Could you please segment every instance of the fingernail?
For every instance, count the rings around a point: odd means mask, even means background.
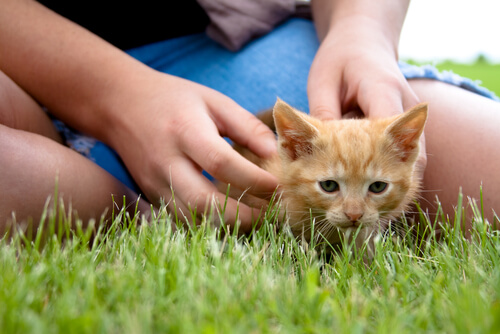
[[[265,151],[262,153],[264,153],[266,158],[270,157],[276,154],[277,154],[277,140],[275,139],[266,139],[265,143],[264,144]]]

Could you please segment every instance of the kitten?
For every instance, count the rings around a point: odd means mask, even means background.
[[[278,177],[282,194],[282,206],[286,213],[286,221],[295,235],[310,242],[313,222],[316,241],[320,242],[325,239],[331,244],[336,244],[345,236],[353,235],[358,232],[355,242],[358,247],[383,231],[391,220],[399,218],[417,196],[420,185],[416,163],[419,150],[419,139],[423,131],[427,116],[427,104],[420,104],[400,115],[389,118],[373,120],[363,119],[349,119],[326,121],[321,121],[294,109],[284,102],[278,99],[273,111],[274,124],[267,124],[276,130],[278,137],[278,156],[266,161],[244,154],[263,168]],[[270,115],[263,114],[260,118],[269,122]]]

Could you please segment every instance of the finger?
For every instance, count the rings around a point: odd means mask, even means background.
[[[216,218],[222,219],[222,223],[228,224],[232,227],[238,226],[239,232],[247,233],[251,231],[253,227],[260,223],[263,219],[265,211],[265,206],[258,208],[252,208],[237,200],[226,196],[220,193],[214,193],[212,199],[212,207],[216,209]]]
[[[265,197],[273,193],[277,186],[277,178],[255,165],[246,159],[233,149],[224,139],[210,131],[200,131],[196,137],[188,136],[182,142],[182,149],[187,156],[216,179],[241,189],[247,189],[250,193],[259,197]],[[203,143],[202,147],[199,143]]]
[[[277,141],[274,133],[270,128],[252,114],[235,103],[229,106],[221,107],[213,111],[215,118],[215,122],[222,136],[226,136],[238,144],[249,149],[254,153],[263,158],[268,158],[277,153]]]
[[[316,69],[319,68],[313,64],[308,81],[307,91],[309,100],[310,115],[323,120],[336,119],[340,119],[342,114],[340,91],[342,76],[339,74],[337,75],[328,71]]]
[[[384,80],[375,85],[368,81],[360,85],[358,96],[358,104],[368,118],[376,118],[387,117],[401,113],[413,106],[418,104],[419,100],[404,78],[399,76]]]
[[[360,106],[367,116],[371,118],[378,118],[387,117],[403,113],[403,112],[416,105],[419,101],[417,97],[410,91],[404,91],[402,92],[397,90],[391,91],[382,87],[379,92],[374,92],[374,97],[368,98],[371,102],[366,106],[360,102]]]
[[[183,208],[189,208],[189,219],[194,215],[200,217],[204,215],[211,216],[218,222],[225,224],[229,224],[232,228],[238,223],[243,230],[247,231],[251,229],[254,222],[258,220],[261,212],[260,208],[255,209],[251,208],[244,204],[217,191],[216,187],[202,175],[199,172],[198,168],[190,160],[180,160],[171,166],[172,184],[177,204],[180,200]],[[184,182],[186,175],[191,175],[188,182]]]
[[[269,202],[273,197],[274,193],[269,195],[267,198],[263,199],[252,195],[245,190],[239,189],[234,186],[230,186],[220,183],[216,185],[220,193],[224,193],[230,197],[236,199],[241,202],[251,207],[255,208],[259,208],[267,206]]]
[[[422,134],[420,138],[420,146],[419,155],[417,159],[417,167],[422,177],[424,172],[427,165],[427,156],[426,149],[425,134]]]
[[[178,223],[185,224],[192,222],[190,209],[185,205],[181,199],[177,198],[177,194],[174,192],[172,182],[173,178],[171,165],[165,171],[165,167],[155,171],[154,170],[149,173],[153,181],[143,188],[143,190],[149,200],[157,206],[165,205],[168,209],[168,211],[172,216],[174,224]],[[176,173],[175,178],[179,178],[181,180],[189,180],[202,172],[200,171],[192,175],[188,170],[185,174],[180,174]],[[175,158],[180,159],[180,156]],[[176,186],[178,185],[176,181]]]
[[[411,88],[407,82],[406,81],[407,86],[407,90],[403,95],[403,107],[405,111],[415,106],[421,102],[417,95],[416,94]]]
[[[358,104],[365,115],[369,118],[378,118],[389,117],[394,115],[401,114],[404,110],[402,100],[402,95],[399,89],[389,86],[384,83],[380,83],[369,87],[360,85],[360,90],[358,93]]]
[[[180,224],[184,225],[192,223],[196,223],[196,219],[193,219],[194,213],[181,199],[176,197],[177,196],[172,187],[170,187],[170,192],[163,197],[164,202],[168,209],[168,211],[171,215],[175,224],[181,223]]]
[[[174,224],[182,226],[186,226],[190,224],[197,224],[195,213],[183,203],[179,200],[173,199],[165,203],[167,207]]]
[[[360,107],[364,112],[367,117],[372,118],[379,118],[388,117],[400,114],[404,112],[403,104],[400,97],[389,94],[383,95],[378,95],[378,98],[373,100],[366,106],[360,103]]]
[[[326,87],[317,90],[311,89],[308,94],[309,100],[310,111],[310,115],[319,119],[323,120],[340,119],[342,114],[339,97],[335,91]]]

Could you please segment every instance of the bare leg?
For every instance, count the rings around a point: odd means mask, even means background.
[[[138,196],[97,165],[68,148],[58,143],[60,139],[50,120],[42,109],[23,91],[0,71],[0,234],[4,232],[7,225],[11,223],[14,216],[17,222],[25,222],[31,217],[36,228],[48,197],[54,194],[57,176],[60,197],[68,208],[69,202],[85,224],[92,218],[99,219],[106,210],[111,211],[113,203],[111,195],[114,194],[118,205],[122,205],[122,195],[126,196],[129,202],[134,202]],[[150,213],[149,205],[141,199],[139,207],[144,214]]]
[[[54,140],[61,143],[62,141],[48,116],[36,102],[24,91],[0,70],[0,123],[11,128],[36,133]]]
[[[435,81],[427,80],[411,80],[410,84],[421,100],[429,103],[429,116],[425,132],[428,161],[424,179],[424,188],[422,206],[431,213],[436,211],[436,195],[443,205],[444,212],[453,218],[453,208],[457,203],[460,188],[465,198],[469,197],[479,199],[481,184],[483,189],[485,216],[493,223],[493,210],[500,214],[500,103],[485,98],[456,87]]]

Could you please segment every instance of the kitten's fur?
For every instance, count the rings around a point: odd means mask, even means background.
[[[254,156],[250,157],[247,151],[244,155],[278,177],[282,194],[282,205],[287,215],[287,221],[293,233],[309,241],[311,237],[311,225],[314,221],[315,236],[319,242],[324,238],[330,243],[338,243],[344,234],[354,234],[361,226],[356,242],[357,247],[384,229],[390,220],[399,218],[402,213],[417,196],[420,185],[416,168],[416,162],[419,150],[419,139],[423,131],[427,116],[427,104],[419,104],[403,114],[390,118],[373,120],[363,119],[351,119],[327,121],[321,121],[296,110],[278,99],[273,111],[275,129],[278,135],[278,156],[268,161],[262,161]],[[263,114],[261,119],[269,123],[270,115]]]

